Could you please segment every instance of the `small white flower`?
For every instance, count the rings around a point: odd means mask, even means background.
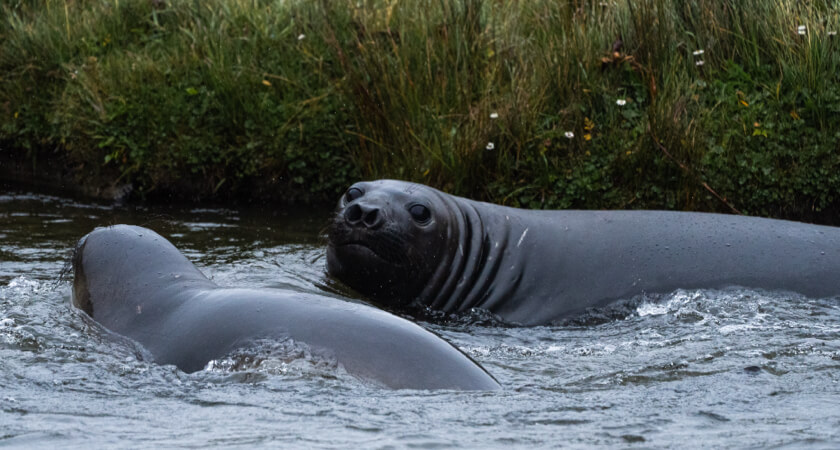
[[[806,33],[806,26],[804,25],[800,25],[799,27],[798,25],[797,31],[799,35],[805,35]]]
[[[564,133],[564,134],[566,138],[570,139],[574,138],[574,133],[572,131],[568,131]]]
[[[495,112],[491,113],[489,117],[492,119],[497,119],[499,116],[499,114]]]
[[[695,56],[698,56],[704,54],[704,50],[702,49],[700,49],[693,52],[691,53]]]
[[[696,66],[702,66],[704,65],[704,61],[703,60],[699,60],[695,62]]]
[[[305,34],[300,34],[297,38],[298,41],[300,41],[304,39],[306,37]]]
[[[488,142],[488,144],[486,146],[486,150],[488,150],[489,151],[494,149],[495,147],[494,143],[492,142]]]
[[[622,106],[626,105],[626,100],[624,99],[619,99],[615,101],[618,106]]]

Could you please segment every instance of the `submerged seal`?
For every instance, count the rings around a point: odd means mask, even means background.
[[[439,337],[415,324],[372,307],[328,297],[275,289],[222,288],[208,279],[169,242],[151,230],[135,226],[119,225],[95,230],[80,240],[73,258],[73,303],[109,330],[137,341],[161,364],[172,364],[187,372],[199,371],[210,361],[257,342],[267,340],[292,341],[306,345],[313,353],[333,359],[355,376],[376,381],[390,388],[487,390],[499,388],[498,383],[466,355]]]
[[[703,213],[655,211],[538,211],[517,209],[460,198],[423,185],[391,180],[355,183],[341,198],[329,234],[326,271],[347,285],[381,304],[400,306],[418,304],[446,312],[464,312],[476,307],[486,309],[508,322],[532,326],[582,314],[585,310],[643,294],[666,294],[678,289],[741,287],[790,291],[818,298],[840,295],[840,228],[760,218]]]

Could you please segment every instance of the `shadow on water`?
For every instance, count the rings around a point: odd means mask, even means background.
[[[97,226],[118,223],[145,225],[171,239],[203,272],[224,286],[276,287],[330,295],[341,289],[324,275],[324,229],[329,211],[283,210],[267,205],[252,209],[181,206],[116,206],[8,189],[0,199],[0,444],[24,447],[253,446],[332,447],[455,447],[516,446],[707,447],[840,446],[840,301],[803,299],[794,295],[744,290],[680,291],[658,298],[632,299],[615,311],[594,311],[590,317],[548,327],[522,328],[505,326],[481,311],[465,317],[425,317],[422,323],[460,347],[497,377],[505,389],[492,393],[386,391],[352,377],[333,364],[277,341],[217,360],[205,370],[192,374],[150,363],[138,344],[116,337],[70,306],[70,281],[56,282],[76,240]]]

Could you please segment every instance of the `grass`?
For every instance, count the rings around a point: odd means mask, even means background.
[[[0,137],[5,152],[41,163],[58,153],[80,176],[132,183],[140,196],[171,194],[194,197],[267,196],[286,200],[331,201],[347,185],[360,178],[391,177],[418,181],[475,198],[532,208],[657,208],[719,211],[824,221],[840,219],[840,41],[837,35],[840,10],[832,1],[758,0],[519,1],[509,0],[210,0],[206,1],[120,0],[19,0],[0,6]]]

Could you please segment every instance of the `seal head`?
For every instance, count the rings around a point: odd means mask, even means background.
[[[345,284],[381,304],[400,307],[415,304],[449,312],[463,312],[480,305],[486,309],[502,292],[495,281],[507,237],[508,223],[485,223],[478,211],[479,203],[449,195],[424,185],[395,180],[378,180],[353,184],[339,201],[329,236],[327,255],[327,271]],[[518,269],[505,275],[515,278],[506,286],[513,288],[518,282]],[[500,233],[488,233],[495,228]]]
[[[404,302],[414,299],[432,275],[447,237],[447,215],[444,210],[438,207],[439,201],[423,190],[422,186],[404,183],[399,186],[391,186],[384,181],[369,183],[356,183],[349,188],[339,201],[330,233],[327,254],[328,271],[351,287],[376,299],[386,299]]]

